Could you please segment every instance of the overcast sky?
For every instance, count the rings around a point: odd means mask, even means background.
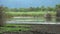
[[[33,7],[39,7],[43,5],[45,6],[49,6],[53,7],[57,4],[60,4],[60,0],[0,0],[0,5],[6,6],[10,8],[20,8]]]

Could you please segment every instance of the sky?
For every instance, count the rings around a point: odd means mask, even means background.
[[[49,6],[53,7],[57,4],[60,4],[60,0],[0,0],[0,5],[1,5],[11,8],[25,8],[32,7],[36,7],[47,6],[45,7]]]

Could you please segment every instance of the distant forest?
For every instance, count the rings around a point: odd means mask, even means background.
[[[1,6],[0,7],[3,7],[5,9],[3,10],[7,12],[8,11],[19,12],[26,12],[33,11],[31,12],[42,11],[56,11],[57,8],[60,8],[60,4],[58,4],[54,7],[46,6],[48,7],[43,6],[39,7],[35,7],[23,8],[12,8]]]

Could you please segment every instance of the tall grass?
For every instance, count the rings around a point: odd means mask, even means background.
[[[44,11],[41,11],[37,12],[6,12],[6,13],[8,17],[13,16],[44,16],[47,12],[46,11],[42,12]],[[55,16],[56,12],[52,11],[50,12],[52,16]]]

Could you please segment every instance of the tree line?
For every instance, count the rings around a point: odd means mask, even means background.
[[[8,12],[7,11],[19,12],[26,12],[33,11],[31,12],[42,11],[56,11],[56,8],[60,7],[60,4],[58,4],[54,7],[47,6],[49,7],[42,6],[40,7],[35,7],[23,8],[12,8],[4,7],[4,11]]]

